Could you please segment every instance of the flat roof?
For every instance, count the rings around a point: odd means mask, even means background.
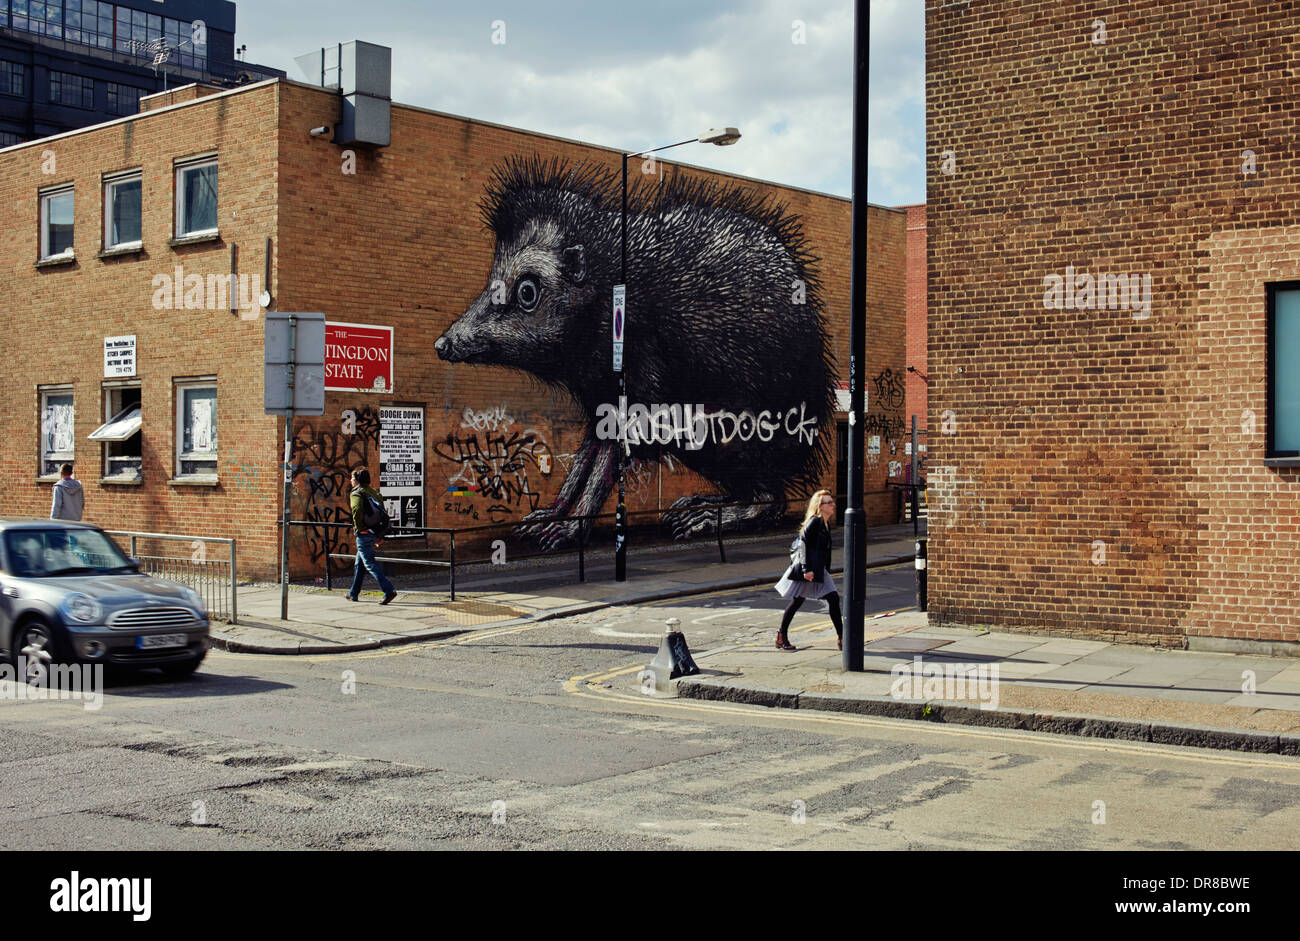
[[[216,92],[208,95],[34,140],[0,148],[0,155],[75,137],[187,107],[202,105],[223,97],[245,93],[279,82],[328,94],[336,94],[320,86],[284,77],[274,77],[264,80]],[[538,131],[501,124],[452,113],[393,101],[393,107],[452,119],[478,125],[603,151],[621,156],[623,152],[616,148]],[[851,198],[773,180],[763,179],[666,159],[661,161],[703,173],[712,173],[731,178],[769,186],[774,186],[849,203]],[[906,209],[867,202],[870,208],[892,212],[905,213]],[[172,93],[179,89],[171,89],[148,97]]]

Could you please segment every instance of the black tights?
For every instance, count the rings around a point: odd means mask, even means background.
[[[838,637],[842,635],[842,617],[838,592],[833,592],[820,600],[825,600],[829,607],[829,612]],[[794,615],[798,611],[805,599],[800,596],[795,596],[790,601],[784,612],[779,633],[784,636]]]

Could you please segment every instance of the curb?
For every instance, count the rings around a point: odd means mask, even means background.
[[[727,581],[625,596],[601,601],[583,602],[535,613],[526,617],[496,622],[480,628],[441,628],[418,633],[388,636],[374,641],[350,644],[334,644],[262,645],[243,641],[210,629],[209,641],[212,647],[234,653],[254,653],[292,656],[299,655],[361,652],[385,647],[422,642],[488,629],[535,623],[592,612],[615,606],[640,604],[710,593],[723,590],[756,586],[775,582],[769,574],[761,577],[751,576]],[[884,557],[868,561],[866,568],[879,568],[914,560],[914,555]],[[249,618],[245,623],[250,626],[258,626],[261,622]],[[843,575],[841,568],[830,571],[833,576]]]
[[[776,689],[730,685],[725,681],[706,679],[679,679],[676,688],[681,698],[742,703],[779,708],[806,709],[883,717],[1090,737],[1291,756],[1300,756],[1300,733],[1272,733],[1170,722],[1145,722],[1085,714],[1037,712],[999,709],[987,710],[964,703],[936,700],[925,702],[881,696],[848,697],[789,689]]]

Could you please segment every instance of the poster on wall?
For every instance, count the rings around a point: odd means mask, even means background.
[[[136,335],[104,337],[104,378],[114,378],[131,377],[136,374]]]
[[[424,408],[416,406],[381,406],[380,411],[380,473],[379,488],[387,511],[397,529],[422,528],[424,524]]]

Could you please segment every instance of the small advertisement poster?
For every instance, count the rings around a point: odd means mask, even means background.
[[[136,335],[109,337],[104,338],[104,378],[116,378],[133,377],[136,373]]]
[[[418,406],[400,407],[382,406],[380,410],[380,474],[379,487],[386,509],[396,529],[424,527],[424,409]]]

